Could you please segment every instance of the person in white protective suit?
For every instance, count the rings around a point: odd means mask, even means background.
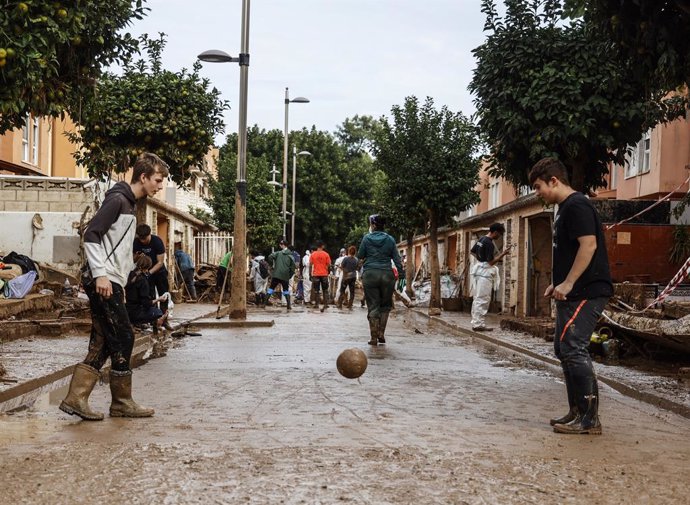
[[[493,242],[504,234],[506,228],[500,223],[495,223],[490,226],[488,233],[477,241],[470,251],[477,261],[473,265],[470,270],[471,282],[471,294],[473,298],[471,313],[471,323],[473,331],[492,331],[494,328],[487,327],[485,320],[491,300],[492,291],[497,290],[500,284],[500,280],[497,263],[510,252],[507,249],[497,256],[495,254],[496,248]]]
[[[311,292],[312,284],[311,280],[310,255],[310,249],[306,249],[305,253],[302,259],[302,263],[303,267],[302,273],[303,291],[304,305],[308,305],[312,303],[311,300]]]

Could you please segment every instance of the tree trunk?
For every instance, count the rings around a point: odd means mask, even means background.
[[[431,295],[429,305],[429,315],[440,315],[441,303],[440,274],[440,270],[438,256],[438,241],[437,237],[438,219],[438,215],[436,210],[430,209],[429,215],[430,219],[429,226],[430,246],[429,246],[431,278]]]
[[[569,160],[569,164],[572,169],[572,173],[570,183],[571,183],[571,187],[577,191],[584,192],[585,180],[586,161],[583,158],[583,156],[579,156],[576,158],[572,158]]]
[[[406,286],[405,290],[407,295],[410,299],[414,300],[416,296],[412,286],[414,278],[415,270],[415,265],[416,263],[413,256],[414,252],[413,242],[414,238],[414,232],[409,232],[407,235],[406,254],[407,258],[406,275]]]

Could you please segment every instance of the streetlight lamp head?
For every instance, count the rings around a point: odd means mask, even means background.
[[[310,156],[313,154],[308,151],[299,151],[301,152],[297,153],[297,156]]]
[[[290,102],[295,103],[308,103],[311,101],[307,98],[303,97],[297,97],[295,98],[290,100]]]
[[[224,51],[214,49],[205,51],[198,55],[198,59],[202,61],[215,63],[234,62],[239,60],[232,57]]]

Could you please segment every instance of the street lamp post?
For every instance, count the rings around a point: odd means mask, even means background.
[[[282,204],[283,234],[283,238],[287,238],[286,229],[287,217],[286,219],[287,209],[287,189],[288,167],[288,127],[289,105],[291,103],[309,103],[309,99],[302,97],[297,97],[291,100],[289,97],[289,90],[286,86],[285,93],[285,113],[284,136],[284,148],[283,171],[283,181]]]
[[[240,71],[239,110],[238,133],[238,157],[235,202],[233,253],[233,265],[231,278],[230,319],[246,319],[247,312],[246,305],[246,266],[247,260],[246,245],[246,172],[247,134],[247,106],[248,84],[250,0],[243,0],[242,7],[241,32],[241,51],[238,58],[233,58],[223,51],[213,50],[207,51],[197,56],[200,60],[210,62],[239,62]]]
[[[291,219],[291,244],[294,245],[295,243],[295,207],[296,185],[297,174],[296,173],[296,161],[298,156],[309,156],[312,154],[307,151],[301,151],[297,153],[295,144],[293,146],[293,160],[292,183],[292,196]]]

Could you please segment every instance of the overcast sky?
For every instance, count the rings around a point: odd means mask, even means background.
[[[303,95],[312,101],[308,104],[291,104],[289,129],[294,130],[314,125],[320,130],[332,131],[348,117],[366,114],[375,116],[388,115],[392,105],[401,104],[406,96],[415,95],[421,99],[430,95],[437,103],[468,115],[474,112],[472,98],[467,90],[474,64],[471,50],[482,43],[484,17],[480,10],[480,0],[255,0],[251,2],[249,56],[248,124],[268,129],[284,129],[284,89],[289,86],[291,98]],[[185,66],[190,67],[198,54],[208,49],[222,49],[234,56],[239,54],[242,0],[147,0],[146,5],[152,9],[144,20],[136,22],[130,29],[133,34],[166,32],[168,43],[163,57],[165,68],[176,71]],[[226,116],[226,132],[237,132],[239,84],[238,64],[205,64],[202,72],[232,105]]]

